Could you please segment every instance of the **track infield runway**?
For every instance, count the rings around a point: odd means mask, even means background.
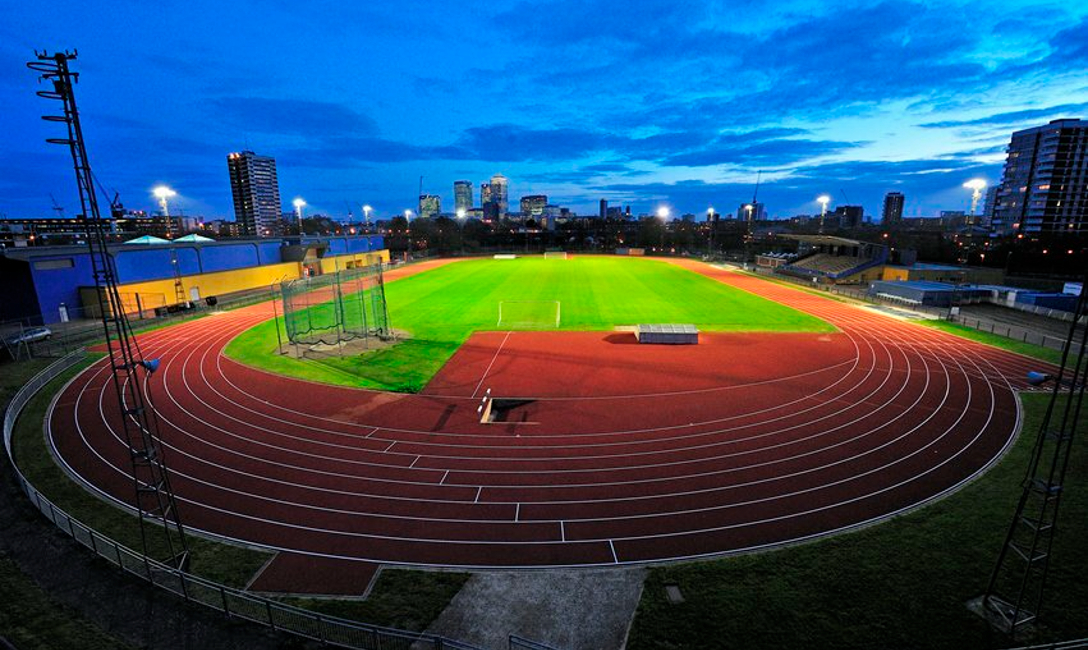
[[[322,385],[266,373],[229,360],[222,351],[231,338],[272,316],[268,303],[219,314],[141,335],[143,355],[162,358],[162,368],[150,378],[171,476],[183,520],[190,529],[279,551],[286,570],[277,578],[275,562],[259,579],[268,591],[359,593],[351,571],[368,576],[368,563],[482,568],[594,566],[660,562],[736,553],[800,541],[876,522],[940,497],[975,477],[1003,453],[1019,429],[1019,403],[1014,391],[1025,388],[1024,374],[1046,364],[800,290],[695,262],[674,262],[696,272],[822,318],[840,329],[835,334],[702,334],[699,346],[640,346],[625,332],[479,332],[469,339],[421,394],[396,394]],[[69,472],[101,494],[121,503],[131,502],[132,480],[105,361],[92,365],[61,391],[46,422],[54,450]],[[499,422],[481,423],[476,409],[487,390],[504,405]],[[307,575],[324,576],[320,585],[306,585]]]

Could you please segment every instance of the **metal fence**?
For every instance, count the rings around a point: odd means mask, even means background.
[[[101,340],[103,336],[103,329],[96,307],[88,309],[73,307],[65,310],[66,321],[45,323],[41,318],[27,318],[0,322],[0,360],[9,359],[19,360],[47,357],[58,358]],[[210,312],[240,308],[273,299],[273,295],[269,287],[265,287],[237,293],[222,298],[216,297],[192,302],[188,308],[171,311],[160,309],[128,314],[130,325],[135,333],[152,328],[159,327],[200,316]],[[48,333],[36,332],[42,328],[48,329]]]
[[[952,314],[950,308],[929,306],[891,296],[870,293],[864,288],[849,286],[819,284],[789,276],[773,274],[774,278],[795,284],[809,289],[818,290],[872,304],[880,304],[904,307],[914,311],[959,324],[972,329],[1060,351],[1064,346],[1066,338],[1047,334],[1028,328],[999,322],[983,318],[971,317],[960,314]],[[1041,308],[1017,308],[1021,310],[1049,317],[1049,310]],[[1074,342],[1070,354],[1077,354],[1079,350],[1079,343]],[[1072,315],[1061,319],[1063,322],[1072,323]]]
[[[17,419],[31,398],[47,384],[80,361],[84,356],[81,350],[64,356],[36,375],[16,393],[4,413],[3,424],[4,446],[19,484],[33,505],[62,531],[103,559],[122,570],[175,594],[187,602],[197,603],[221,612],[228,617],[247,620],[290,634],[337,647],[371,650],[482,650],[475,646],[441,636],[370,625],[317,613],[265,598],[184,572],[145,556],[92,529],[56,506],[30,483],[15,464],[12,448],[12,437]]]
[[[531,640],[515,635],[509,635],[509,641],[508,650],[557,650],[555,647]]]

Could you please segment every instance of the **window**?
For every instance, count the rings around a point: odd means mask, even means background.
[[[66,258],[62,259],[42,260],[33,262],[34,270],[54,270],[70,268],[74,268],[74,260],[71,258]]]

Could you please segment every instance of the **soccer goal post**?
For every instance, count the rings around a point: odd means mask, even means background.
[[[534,329],[559,328],[561,320],[561,301],[549,300],[504,300],[499,302],[497,326],[506,329]]]
[[[557,252],[544,252],[544,259],[568,259],[567,253],[563,251]]]

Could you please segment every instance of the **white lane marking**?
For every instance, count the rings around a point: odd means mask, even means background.
[[[510,336],[512,332],[508,331],[499,346],[496,350],[489,364],[485,370],[471,396],[472,398],[476,397],[487,376],[502,350]]]

